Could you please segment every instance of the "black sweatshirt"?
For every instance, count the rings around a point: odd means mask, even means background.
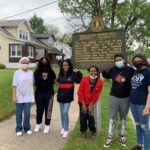
[[[74,83],[80,83],[80,82],[82,78],[82,73],[80,72],[74,72],[70,74],[65,74],[61,75],[59,74],[58,78],[59,86],[57,98],[57,101],[61,103],[69,103],[74,100]]]
[[[130,96],[131,86],[131,79],[134,73],[134,69],[130,67],[127,66],[122,69],[120,69],[116,67],[114,67],[107,72],[103,71],[105,72],[102,72],[103,77],[108,79],[112,79],[112,85],[110,95],[120,98],[130,97],[128,96]],[[125,78],[125,82],[121,83],[117,82],[118,78],[123,78],[121,77]]]
[[[53,87],[54,81],[56,78],[55,72],[51,69],[52,70],[43,70],[45,69],[41,70],[43,69],[36,71],[34,74],[35,84],[36,88],[36,92],[44,92],[42,93],[52,92],[52,94],[54,94],[54,90]],[[47,72],[48,74],[47,78],[45,80],[42,76],[43,71],[44,72]]]

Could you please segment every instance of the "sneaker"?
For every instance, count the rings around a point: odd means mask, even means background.
[[[22,136],[23,135],[22,131],[20,131],[16,133],[18,137],[19,136]]]
[[[142,145],[136,145],[135,147],[130,150],[142,150]]]
[[[63,136],[63,138],[67,138],[69,134],[69,131],[64,131],[62,138]]]
[[[120,141],[122,145],[122,146],[126,147],[126,142],[124,134],[123,136],[120,136]]]
[[[64,129],[62,128],[60,132],[60,135],[63,135],[64,133]]]
[[[30,131],[29,129],[26,133],[29,135],[33,134],[32,133],[31,129]]]
[[[36,124],[36,126],[34,130],[34,132],[39,132],[41,127],[41,124]]]
[[[113,139],[109,137],[108,137],[104,145],[105,148],[111,147],[110,146],[112,143]]]
[[[81,134],[81,138],[85,139],[86,137],[87,139],[87,135],[86,132],[82,132]]]
[[[94,140],[96,136],[95,132],[91,132],[90,135],[90,139]]]
[[[49,133],[50,127],[51,126],[47,125],[49,126],[45,125],[44,132],[42,132],[46,134]]]

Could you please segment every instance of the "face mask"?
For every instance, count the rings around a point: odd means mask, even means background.
[[[21,68],[25,70],[27,70],[29,68],[29,64],[21,64]]]
[[[92,80],[97,79],[97,76],[94,76],[94,77],[90,75],[90,79],[94,79]]]
[[[116,67],[121,68],[125,67],[124,66],[124,61],[118,61],[116,62],[115,63]]]
[[[140,69],[143,65],[142,61],[141,63],[133,63],[134,66],[138,69]]]

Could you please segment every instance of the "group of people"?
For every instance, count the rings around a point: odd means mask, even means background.
[[[36,69],[34,73],[29,69],[29,65],[30,61],[27,57],[22,57],[20,60],[21,65],[21,69],[17,70],[14,75],[12,86],[13,86],[13,101],[16,105],[16,134],[20,137],[23,133],[23,129],[26,134],[32,134],[30,123],[30,110],[31,104],[35,99],[37,109],[36,114],[36,125],[34,131],[39,132],[41,128],[43,115],[45,111],[45,124],[44,133],[48,133],[50,129],[50,125],[53,106],[54,90],[54,84],[58,85],[57,101],[59,102],[61,118],[61,125],[60,134],[63,138],[67,138],[69,133],[69,114],[68,114],[71,102],[74,100],[74,83],[80,83],[77,94],[78,96],[79,111],[81,138],[87,138],[87,130],[89,127],[90,133],[90,138],[94,139],[96,135],[96,131],[94,115],[94,106],[99,99],[101,92],[102,92],[103,82],[100,78],[100,72],[96,66],[90,66],[88,70],[89,76],[83,77],[81,72],[73,67],[70,60],[63,60],[60,65],[60,70],[57,78],[54,71],[51,67],[49,60],[45,57],[41,58]],[[112,85],[109,100],[110,121],[109,122],[108,136],[104,145],[104,147],[110,147],[113,142],[114,133],[118,114],[120,118],[119,135],[122,146],[126,146],[125,134],[126,124],[126,118],[130,107],[133,116],[136,124],[137,144],[132,150],[142,150],[143,147],[146,150],[150,150],[150,123],[149,125],[150,113],[150,66],[147,60],[143,55],[139,54],[135,55],[132,60],[135,69],[127,65],[124,55],[120,54],[117,54],[114,56],[115,66],[108,71],[102,71],[102,76],[107,79],[112,79]],[[22,126],[22,112],[24,112],[24,120]],[[35,93],[34,90],[34,84],[35,86]]]

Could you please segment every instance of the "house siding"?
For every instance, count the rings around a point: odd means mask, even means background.
[[[15,37],[17,38],[18,34],[17,33],[17,28],[13,27],[6,27],[5,30],[6,30]]]
[[[0,63],[5,63],[3,64],[8,63],[9,59],[8,60],[9,56],[8,58],[9,54],[9,48],[8,44],[9,40],[7,39],[0,33],[0,44],[1,48],[0,53]]]

